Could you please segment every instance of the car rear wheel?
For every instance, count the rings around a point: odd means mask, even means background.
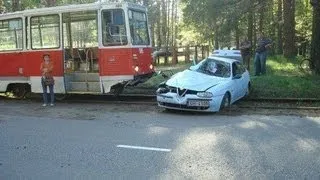
[[[226,108],[229,108],[231,103],[230,102],[230,97],[229,93],[225,93],[225,94],[222,101],[220,106],[220,110],[222,110]]]

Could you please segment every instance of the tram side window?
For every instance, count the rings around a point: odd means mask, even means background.
[[[102,14],[102,18],[103,38],[103,45],[106,46],[112,46],[125,45],[128,43],[126,30],[124,14],[124,11],[120,9],[116,9],[112,10],[104,10]]]
[[[31,40],[32,46],[31,44],[32,49],[36,49],[55,48],[59,48],[60,46],[60,37],[59,16],[57,15],[47,15],[45,16],[40,16],[32,17],[31,20]]]
[[[92,47],[96,47],[98,46],[97,29],[97,11],[79,11],[81,12],[64,13],[63,16],[63,28],[64,46],[68,48]]]
[[[143,12],[129,10],[129,18],[130,28],[131,40],[133,45],[149,45],[150,43],[148,31],[147,20],[146,14]]]
[[[22,19],[20,18],[17,19],[3,20],[0,21],[0,51],[13,50],[19,50],[23,49],[23,32]]]

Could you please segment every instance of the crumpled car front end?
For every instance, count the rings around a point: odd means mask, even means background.
[[[213,94],[210,92],[197,91],[188,89],[183,89],[176,87],[169,86],[165,84],[161,84],[163,85],[160,85],[157,91],[157,98],[158,106],[163,108],[170,109],[180,110],[193,111],[216,112],[219,111],[220,105],[220,103],[222,99],[222,97],[213,97]]]

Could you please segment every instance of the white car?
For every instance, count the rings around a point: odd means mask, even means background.
[[[239,50],[215,50],[212,52],[212,56],[218,57],[222,57],[226,58],[235,59],[241,62],[243,62],[241,54],[241,51]]]
[[[249,73],[243,65],[242,63],[236,60],[211,56],[203,60],[200,63],[174,75],[168,80],[165,82],[160,84],[157,93],[157,98],[158,106],[168,109],[195,111],[199,111],[216,112],[226,107],[228,107],[236,101],[248,95],[250,91],[250,78]]]

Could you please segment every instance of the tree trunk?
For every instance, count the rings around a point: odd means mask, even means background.
[[[0,13],[1,15],[4,11],[4,4],[3,0],[0,0]]]
[[[190,48],[188,44],[185,48],[185,53],[184,51],[185,55],[185,63],[189,63],[190,61]]]
[[[256,49],[257,39],[257,31],[256,33],[257,29],[256,14],[257,13],[253,13],[253,42],[252,46],[254,50]]]
[[[48,7],[52,7],[56,5],[56,0],[46,0],[46,6]]]
[[[171,34],[170,29],[170,1],[168,0],[166,0],[166,5],[167,15],[166,13],[167,21],[166,27],[167,29],[167,33],[166,42],[166,46],[169,46],[170,42],[170,35],[171,37],[170,32]]]
[[[274,5],[276,0],[270,0],[270,4],[271,4],[269,8],[271,9],[270,13],[271,19],[271,29],[270,36],[273,41],[275,41],[276,37],[276,33],[277,25],[276,20],[277,22],[276,18],[277,19],[275,12]],[[276,48],[274,47],[272,47],[270,51],[270,55],[275,55],[276,53]]]
[[[175,3],[175,9],[174,7],[175,11],[175,16],[174,14],[175,18],[175,22],[174,20],[175,24],[174,39],[174,47],[176,48],[177,52],[177,54],[179,50],[177,42],[178,32],[178,22],[177,24],[178,18],[178,3]],[[179,63],[179,60],[177,56],[177,63]]]
[[[216,32],[214,36],[214,49],[217,50],[219,49],[219,44],[218,33]]]
[[[157,19],[157,33],[156,31],[157,37],[157,46],[160,48],[162,45],[162,33],[161,29],[162,31],[161,17],[161,10],[160,12],[161,6],[159,2],[157,5],[157,14],[160,14],[159,18],[158,16]]]
[[[198,45],[196,45],[195,48],[195,53],[194,60],[197,65],[198,59]]]
[[[263,32],[264,30],[264,20],[265,16],[264,18],[265,14],[265,8],[266,10],[265,5],[266,4],[265,1],[262,5],[261,9],[260,7],[259,18],[259,32]]]
[[[20,0],[12,0],[12,10],[13,12],[21,10],[20,9]]]
[[[252,46],[253,44],[253,15],[254,11],[253,10],[251,2],[250,4],[250,8],[248,16],[248,32],[247,37],[251,44]]]
[[[172,64],[176,65],[178,62],[178,58],[177,54],[178,56],[177,52],[177,48],[174,46],[172,46],[171,50],[172,48]]]
[[[282,0],[278,0],[277,19],[278,18],[277,40],[277,54],[283,54],[283,37],[282,33],[283,31],[283,18],[282,7],[283,9],[282,4]]]
[[[171,25],[173,26],[171,27],[172,31],[171,34],[172,32],[172,64],[174,64],[174,65],[178,63],[178,52],[177,52],[178,50],[176,46],[175,35],[175,13],[174,15],[175,11],[175,1],[170,2],[172,3],[172,7],[171,11],[172,19]]]
[[[239,44],[240,39],[239,24],[237,20],[235,23],[235,27],[236,41],[236,49],[239,49],[239,46],[240,42]]]
[[[167,47],[168,43],[167,38],[167,33],[168,35],[167,29],[168,25],[167,24],[168,20],[167,22],[167,4],[165,0],[162,0],[162,14],[161,12],[162,18],[162,22],[161,26],[162,32],[162,40],[163,40],[166,47],[165,48],[166,52],[168,50]],[[165,57],[165,64],[169,63],[168,62],[168,59],[166,55]]]
[[[283,3],[283,9],[284,25],[283,30],[285,35],[284,38],[284,48],[283,46],[284,56],[287,58],[292,58],[296,55],[295,42],[295,0],[284,0]]]
[[[313,69],[316,74],[320,75],[320,50],[319,46],[320,42],[320,3],[318,0],[318,4],[314,4],[313,9],[313,16],[312,33],[311,52],[311,61],[312,61],[314,66]]]
[[[151,40],[151,43],[152,47],[156,46],[155,41],[155,27],[154,23],[152,23],[150,28],[150,32],[151,38],[150,36]]]
[[[149,0],[143,0],[143,5],[147,7],[148,7],[149,3]]]
[[[171,45],[174,46],[174,27],[175,29],[174,24],[175,20],[174,17],[175,19],[174,12],[175,1],[170,2],[172,3],[171,8],[172,8],[171,11],[171,27],[172,25],[171,30]]]

